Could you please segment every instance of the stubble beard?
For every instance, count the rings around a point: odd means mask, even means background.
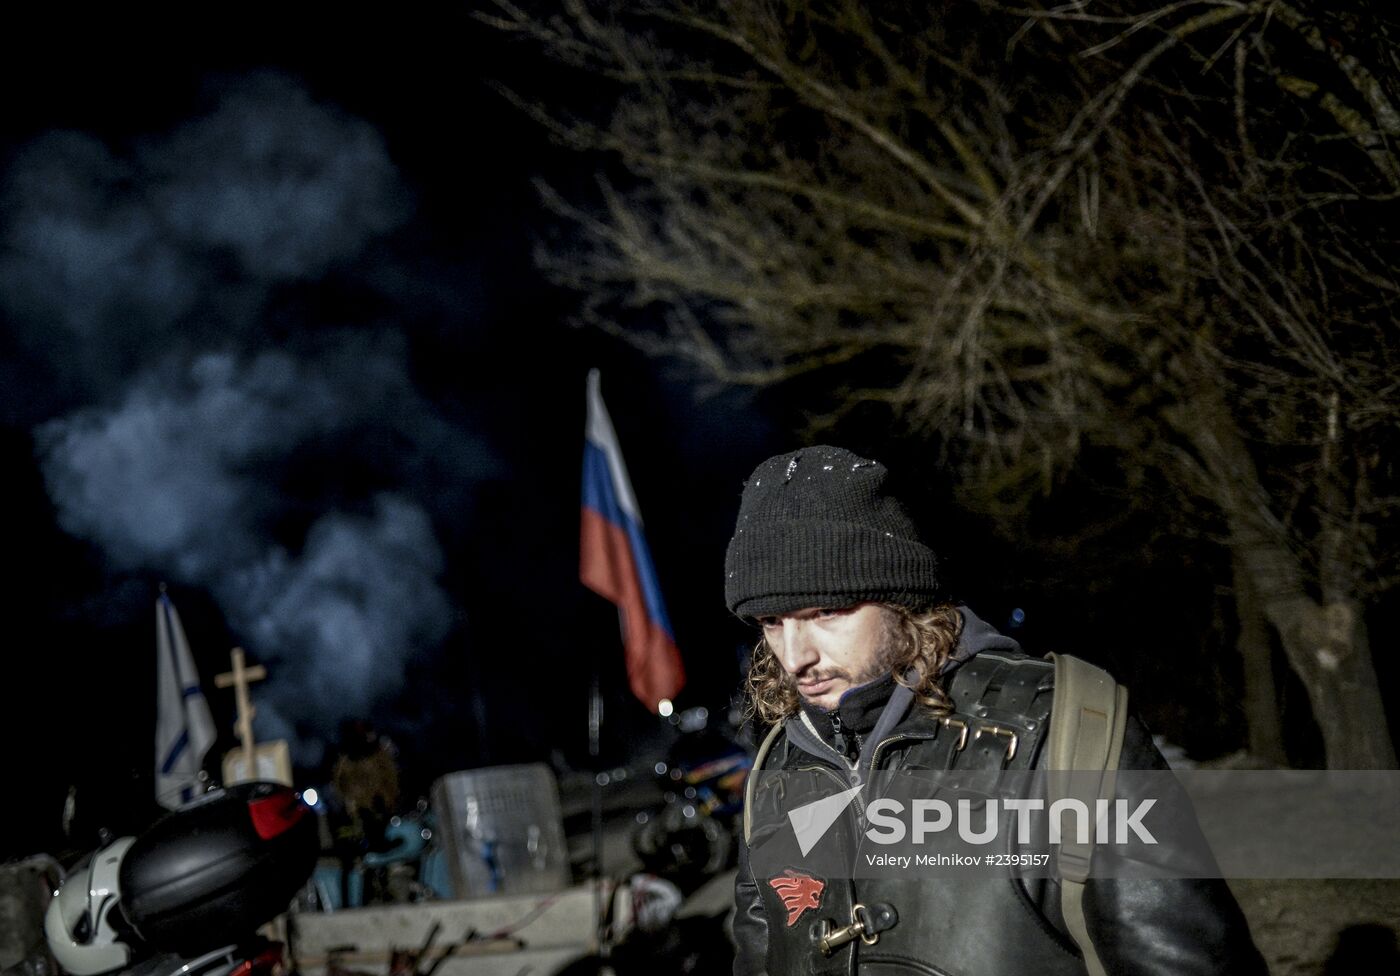
[[[904,650],[903,638],[896,624],[897,618],[893,612],[886,610],[880,642],[868,666],[857,674],[841,669],[833,669],[803,674],[803,680],[826,680],[830,678],[844,678],[852,689],[883,677],[891,672],[899,661]],[[797,676],[783,672],[783,684],[801,699],[803,697],[797,687]]]

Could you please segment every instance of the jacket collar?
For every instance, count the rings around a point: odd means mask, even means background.
[[[843,729],[863,735],[874,728],[896,684],[893,672],[878,678],[847,690],[834,710],[826,710],[802,700],[800,707],[807,717],[809,725],[823,738],[829,740],[833,733],[833,716],[839,716]]]
[[[789,740],[804,751],[829,761],[836,756],[848,767],[853,764],[830,745],[833,727],[832,716],[838,714],[844,727],[861,735],[863,745],[857,767],[866,768],[873,750],[908,713],[913,702],[913,692],[896,682],[892,673],[846,691],[833,712],[803,703],[798,712],[785,720],[784,729]],[[940,678],[946,682],[953,672],[978,654],[990,650],[1020,652],[1019,644],[984,621],[965,605],[957,605],[963,622],[958,642],[951,657],[940,672]]]

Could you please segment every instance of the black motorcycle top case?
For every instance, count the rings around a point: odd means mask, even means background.
[[[319,854],[319,835],[315,815],[291,789],[273,783],[247,783],[212,792],[162,819],[139,837],[126,854],[120,870],[121,905],[125,916],[144,940],[157,948],[186,954],[205,951],[246,938],[259,926],[286,910],[292,897],[311,874]]]

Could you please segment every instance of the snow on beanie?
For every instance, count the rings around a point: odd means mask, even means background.
[[[889,602],[914,607],[932,604],[939,595],[936,555],[918,539],[913,521],[887,488],[888,470],[880,463],[832,446],[818,446],[772,457],[758,466],[745,484],[735,532],[726,551],[726,604],[735,615],[752,618],[812,607],[840,607],[868,601]]]

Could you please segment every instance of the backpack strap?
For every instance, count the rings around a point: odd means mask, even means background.
[[[1111,799],[1123,741],[1127,714],[1127,691],[1100,668],[1072,656],[1051,654],[1055,672],[1055,695],[1047,746],[1052,794],[1050,802],[1065,798],[1079,800],[1092,815],[1099,798]],[[1063,831],[1055,859],[1061,883],[1061,908],[1067,929],[1082,953],[1090,976],[1105,976],[1106,971],[1088,935],[1083,906],[1083,896],[1093,854],[1093,829],[1089,830],[1089,843],[1079,844],[1074,831]],[[1071,771],[1074,775],[1068,777],[1052,775],[1057,771]]]
[[[751,829],[751,813],[756,779],[756,775],[761,769],[785,724],[781,721],[775,724],[766,735],[759,748],[745,782],[745,795],[743,817],[743,836],[745,844],[750,843]]]

